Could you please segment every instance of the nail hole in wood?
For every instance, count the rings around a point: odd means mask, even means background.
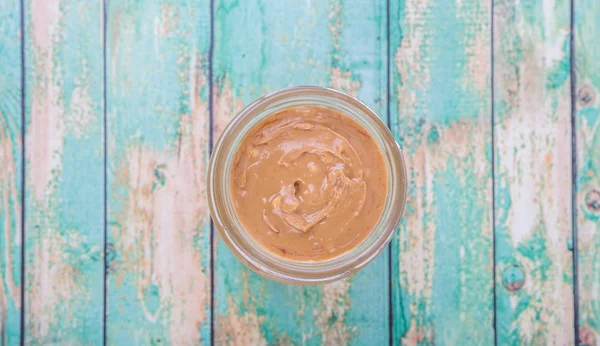
[[[579,342],[579,346],[588,346],[597,345],[596,338],[594,331],[590,330],[590,328],[586,326],[581,326],[579,332],[579,336],[580,338]]]
[[[584,85],[579,89],[577,94],[577,98],[579,102],[582,106],[589,106],[595,103],[595,91],[592,87],[588,85]]]
[[[600,191],[593,189],[586,194],[585,199],[585,203],[588,210],[594,213],[599,213],[600,211]]]
[[[502,281],[504,286],[508,291],[513,292],[517,291],[522,288],[525,282],[525,274],[522,268],[518,264],[514,264],[507,267],[503,272],[502,277]]]

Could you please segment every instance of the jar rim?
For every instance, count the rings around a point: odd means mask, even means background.
[[[261,275],[280,282],[305,285],[318,284],[334,281],[350,275],[364,267],[382,252],[392,238],[404,212],[406,202],[407,178],[406,166],[402,152],[389,129],[374,111],[354,97],[333,89],[314,86],[294,86],[269,93],[249,104],[230,121],[213,148],[208,167],[208,198],[210,214],[221,238],[238,259],[251,269]],[[274,254],[256,242],[242,227],[233,208],[229,188],[229,182],[232,161],[240,143],[251,128],[261,120],[279,110],[302,105],[323,106],[340,112],[357,122],[368,131],[379,147],[386,163],[388,178],[386,201],[380,217],[373,230],[360,244],[333,258],[314,262],[290,260]]]

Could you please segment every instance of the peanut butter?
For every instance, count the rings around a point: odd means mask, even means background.
[[[302,261],[321,261],[341,255],[360,244],[373,230],[381,215],[386,198],[388,179],[385,163],[381,152],[375,141],[363,127],[347,116],[328,108],[317,106],[300,106],[285,109],[268,116],[252,128],[242,141],[233,161],[230,185],[230,193],[236,214],[245,231],[264,248],[284,258]]]

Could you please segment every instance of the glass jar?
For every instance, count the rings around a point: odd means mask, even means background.
[[[326,283],[351,275],[372,261],[389,243],[402,216],[406,201],[407,177],[405,163],[400,149],[388,128],[371,109],[353,97],[335,90],[311,86],[300,86],[280,90],[267,95],[250,104],[237,115],[226,128],[213,149],[208,168],[208,197],[210,211],[214,224],[222,239],[237,258],[257,273],[280,282],[305,285]],[[337,257],[323,261],[303,262],[286,259],[276,255],[263,248],[245,232],[236,215],[230,195],[230,177],[232,161],[240,143],[250,129],[265,117],[283,109],[303,105],[324,106],[344,114],[352,118],[368,131],[380,148],[387,166],[388,180],[387,198],[380,218],[374,229],[362,243]]]

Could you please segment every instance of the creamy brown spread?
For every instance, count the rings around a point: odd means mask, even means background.
[[[245,231],[264,248],[284,258],[303,261],[320,261],[335,257],[359,245],[373,230],[380,217],[386,199],[388,179],[385,162],[377,144],[363,127],[347,116],[328,108],[317,106],[299,106],[286,109],[268,116],[252,128],[242,141],[234,158],[231,175],[230,192],[236,214]]]

